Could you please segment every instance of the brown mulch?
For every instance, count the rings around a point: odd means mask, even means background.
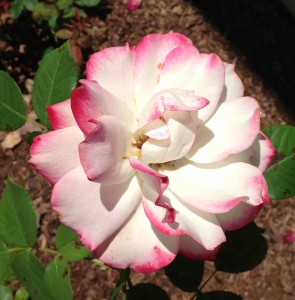
[[[142,6],[132,13],[127,12],[121,1],[102,1],[101,6],[105,14],[97,21],[100,27],[96,36],[96,42],[92,50],[97,51],[103,48],[127,43],[135,44],[146,34],[156,32],[178,31],[191,38],[201,52],[213,52],[219,55],[224,61],[236,63],[236,70],[242,79],[246,89],[245,94],[254,97],[260,102],[262,127],[272,124],[295,124],[294,116],[295,68],[295,21],[276,0],[238,0],[234,1],[222,0],[200,0],[191,2],[180,0],[143,0]],[[217,273],[203,290],[227,290],[240,294],[246,300],[266,299],[271,300],[288,300],[295,299],[295,243],[289,245],[283,241],[283,236],[286,231],[295,227],[295,199],[280,201],[274,201],[262,210],[257,220],[258,225],[264,229],[268,243],[268,253],[266,259],[256,268],[248,272],[236,274]],[[50,187],[27,163],[29,156],[27,143],[24,135],[22,142],[12,149],[0,150],[0,193],[8,174],[17,182],[27,189],[34,200],[40,226],[39,231],[38,245],[53,247],[53,236],[58,223],[56,216],[50,209]],[[27,19],[22,19],[22,32],[14,23],[0,27],[0,41],[4,33],[10,36],[0,46],[0,68],[10,72],[22,87],[23,92],[27,92],[24,84],[27,78],[32,79],[43,50],[54,43],[53,39],[45,32],[40,31],[35,24],[28,24]],[[118,277],[118,271],[105,269],[93,265],[89,260],[72,265],[72,282],[75,299],[108,299]],[[164,288],[173,299],[191,299],[191,294],[183,292],[171,285],[163,271],[148,275],[132,273],[132,282],[153,282]],[[213,263],[206,263],[206,277],[213,269]],[[5,133],[0,134],[0,141],[5,138]],[[42,255],[43,261],[50,259]],[[85,59],[89,52],[84,51]]]

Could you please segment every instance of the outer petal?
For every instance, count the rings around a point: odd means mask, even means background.
[[[137,102],[137,106],[139,113],[143,112],[144,107],[154,93],[155,87],[158,83],[161,66],[163,65],[165,58],[169,52],[178,47],[185,44],[192,44],[191,40],[190,40],[183,35],[176,33],[170,32],[166,34],[153,34],[145,36],[136,47],[136,51],[134,73],[134,82],[135,94]],[[170,88],[175,86],[169,86]]]
[[[153,193],[144,193],[144,197],[143,202],[145,211],[152,224],[162,232],[169,235],[181,235],[186,234],[190,236],[204,247],[208,249],[212,250],[225,241],[225,235],[215,215],[201,211],[191,206],[184,203],[167,189],[162,197],[162,202],[166,203],[175,210],[176,214],[174,222],[169,224],[165,218],[166,211],[161,207],[155,206],[151,198],[147,198]]]
[[[77,88],[72,92],[71,101],[71,105],[73,113],[78,125],[85,134],[89,134],[96,126],[92,123],[88,121],[97,118],[102,115],[112,115],[118,117],[121,121],[125,123],[127,127],[131,130],[133,130],[135,123],[135,118],[125,103],[119,100],[96,82],[88,80],[80,80],[81,86]]]
[[[167,125],[169,132],[169,139],[159,140],[151,138],[146,141],[142,146],[141,152],[142,158],[143,163],[162,163],[173,160],[176,160],[186,155],[192,146],[195,139],[195,124],[192,119],[188,112],[174,112],[166,111],[162,117],[162,118]]]
[[[217,219],[218,217],[219,222],[223,229],[227,231],[240,229],[241,228],[250,223],[253,222],[263,205],[263,204],[255,206],[242,202],[241,202],[229,212],[221,214],[216,214]]]
[[[220,161],[233,154],[243,151],[251,146],[259,133],[259,107],[257,102],[252,98],[248,97],[245,97],[225,102],[220,105],[216,112],[206,124],[198,128],[196,134],[196,138],[194,143],[186,157],[195,162],[200,163],[210,163]]]
[[[77,125],[72,112],[71,107],[70,99],[50,106],[47,106],[47,110],[49,119],[53,129],[55,130],[60,129],[71,126]]]
[[[54,184],[69,171],[80,165],[78,149],[78,144],[84,140],[84,136],[78,126],[72,126],[40,135],[34,138],[34,140],[30,150],[31,159],[29,161],[39,173],[49,181]]]
[[[231,155],[224,160],[220,162],[220,165],[224,165],[235,162],[245,162],[259,168],[261,172],[265,172],[272,160],[275,155],[275,150],[270,140],[261,132],[260,132],[252,145],[247,149],[239,153]]]
[[[225,72],[224,65],[220,58],[214,54],[200,54],[192,45],[185,45],[175,49],[169,53],[166,58],[162,69],[161,70],[159,85],[157,87],[157,91],[173,87],[173,88],[177,88],[189,90],[194,90],[196,95],[203,97],[209,100],[210,104],[200,111],[193,113],[193,114],[197,122],[205,122],[213,113],[220,98],[221,93],[224,86],[225,78]]]
[[[225,69],[225,84],[223,89],[222,92],[219,103],[229,100],[231,100],[242,97],[244,94],[244,86],[241,80],[234,70],[234,65],[232,64],[224,63]]]
[[[180,237],[180,246],[179,253],[185,256],[190,259],[201,260],[214,261],[216,256],[217,255],[220,248],[221,247],[216,247],[216,248],[212,250],[208,250],[188,236],[186,235]]]
[[[221,167],[215,167],[214,164],[208,165],[204,165],[190,164],[187,160],[183,159],[169,164],[161,165],[161,172],[169,178],[170,183],[168,188],[177,198],[181,199],[197,209],[207,212],[214,213],[222,213],[230,211],[234,207],[242,200],[253,205],[261,205],[265,196],[267,198],[266,191],[265,181],[260,170],[248,164],[242,163],[235,163]]]
[[[114,47],[105,49],[92,55],[88,61],[86,67],[86,76],[88,80],[94,80],[98,82],[101,86],[112,94],[119,99],[127,104],[130,109],[135,106],[133,90],[133,73],[134,55],[134,51],[127,45],[123,47]]]
[[[113,267],[123,269],[130,267],[138,272],[145,273],[149,273],[157,270],[171,263],[178,251],[179,245],[179,238],[165,235],[153,228],[145,214],[141,205],[139,205],[137,209],[121,229],[103,244],[96,249],[94,253],[100,260]]]
[[[88,180],[84,172],[82,167],[77,167],[62,178],[54,187],[52,194],[52,206],[60,215],[61,222],[75,230],[80,236],[82,241],[92,251],[113,234],[123,224],[138,205],[141,197],[141,192],[140,187],[135,177],[121,184],[115,185],[107,185],[95,183]]]
[[[108,116],[102,116],[97,120],[95,122],[97,126],[79,146],[79,152],[81,163],[89,180],[102,183],[117,184],[125,181],[131,177],[134,173],[134,171],[130,166],[127,157],[131,154],[132,137],[131,133],[125,128],[124,124],[115,117],[106,115]]]

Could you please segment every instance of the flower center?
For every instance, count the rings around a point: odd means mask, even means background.
[[[141,149],[143,144],[147,141],[149,137],[145,135],[144,135],[142,131],[138,132],[140,133],[137,133],[132,144],[132,156],[136,157],[137,159],[141,160]]]

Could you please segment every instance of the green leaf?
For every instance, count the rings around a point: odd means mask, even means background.
[[[27,142],[30,146],[33,142],[33,139],[37,136],[42,134],[43,133],[38,131],[34,131],[30,133],[29,133],[27,137]]]
[[[5,131],[12,131],[17,129],[21,127],[25,122],[27,118],[26,115],[26,110],[24,102],[23,97],[18,86],[14,80],[6,73],[0,70],[0,117],[1,115],[0,122],[0,130]]]
[[[241,296],[231,292],[227,291],[210,291],[212,292],[205,293],[198,296],[198,300],[242,300],[243,298]]]
[[[126,297],[127,300],[136,300],[140,299],[149,300],[169,300],[170,298],[169,296],[163,289],[156,285],[148,283],[144,283],[133,286],[131,289],[130,288],[127,292]]]
[[[277,152],[286,157],[291,155],[294,153],[295,141],[295,128],[294,126],[284,125],[273,125],[267,127],[263,129],[263,131],[269,138],[272,142]]]
[[[35,112],[39,118],[48,128],[49,122],[46,109],[46,106],[54,104],[65,100],[69,98],[72,90],[76,86],[78,75],[76,65],[70,53],[70,46],[68,41],[59,48],[52,51],[43,57],[39,68],[36,74],[32,96],[32,101]]]
[[[38,0],[24,0],[23,3],[26,9],[30,11],[34,11],[36,6],[38,2]]]
[[[226,232],[226,242],[222,244],[219,252],[215,260],[215,265],[216,269],[220,271],[232,273],[236,273],[248,271],[252,269],[261,263],[265,257],[267,252],[267,243],[265,237],[262,235],[264,231],[260,228],[254,223],[251,223],[243,228],[235,231]]]
[[[36,213],[35,213],[32,200],[28,194],[25,190],[8,179],[2,198],[0,202],[0,236],[3,241],[9,245],[24,247],[29,247],[33,246],[36,240],[37,234],[37,228]]]
[[[22,252],[15,257],[11,264],[12,269],[19,280],[29,293],[33,300],[52,300],[56,298],[52,296],[50,290],[44,281],[43,278],[45,272],[45,268],[41,263],[32,253],[28,252]]]
[[[12,12],[13,18],[13,19],[17,19],[19,17],[23,10],[24,9],[23,0],[14,0],[11,5],[10,10],[11,14]]]
[[[62,224],[58,227],[58,228],[56,232],[55,241],[56,247],[58,252],[65,258],[72,261],[77,261],[81,259],[90,255],[91,251],[86,247],[79,242],[79,238],[77,234],[71,229]]]
[[[73,4],[73,0],[58,0],[56,3],[57,7],[61,10],[63,10],[69,7]]]
[[[9,253],[7,252],[7,248],[4,242],[0,241],[0,281],[6,274],[8,270],[9,266]]]
[[[184,291],[192,292],[197,291],[203,277],[204,267],[204,261],[191,260],[180,255],[177,255],[173,262],[169,265],[164,268],[166,274],[172,283]]]
[[[80,6],[92,7],[97,5],[102,1],[100,0],[75,0],[75,4],[79,5]]]
[[[22,287],[18,289],[15,295],[15,300],[25,300],[29,299],[29,295],[25,288],[23,287]]]
[[[62,258],[57,256],[56,255],[52,262],[48,265],[45,271],[44,278],[44,280],[47,285],[50,289],[56,300],[57,299],[63,299],[68,300],[73,299],[73,297],[70,282],[70,270],[68,265],[66,261],[62,260]]]
[[[115,287],[111,296],[111,300],[116,300],[118,297],[121,290],[126,284],[126,282],[130,275],[130,269],[128,268],[126,269],[121,271],[121,275],[118,281],[117,282]]]
[[[269,196],[272,200],[284,199],[292,197],[295,195],[295,127],[287,125],[274,125],[272,126],[266,127],[263,131],[271,140],[277,152],[274,160],[271,166],[267,170],[264,174],[268,184]]]
[[[13,300],[12,289],[12,288],[7,286],[1,285],[0,286],[0,299],[3,300]]]
[[[33,17],[37,19],[49,19],[54,15],[58,14],[58,11],[55,5],[53,4],[41,2],[38,2],[34,9],[33,16]]]
[[[295,195],[295,154],[288,157],[273,165],[264,173],[265,177],[268,184],[269,195],[270,199],[275,200],[291,198]]]

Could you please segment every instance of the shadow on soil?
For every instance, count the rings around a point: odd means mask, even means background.
[[[295,121],[295,106],[294,102],[295,86],[295,19],[291,15],[281,4],[278,0],[237,0],[233,1],[223,0],[192,0],[192,4],[202,11],[209,21],[215,25],[221,33],[241,55],[245,57],[247,63],[253,71],[260,75],[267,87],[274,89],[285,112]]]

